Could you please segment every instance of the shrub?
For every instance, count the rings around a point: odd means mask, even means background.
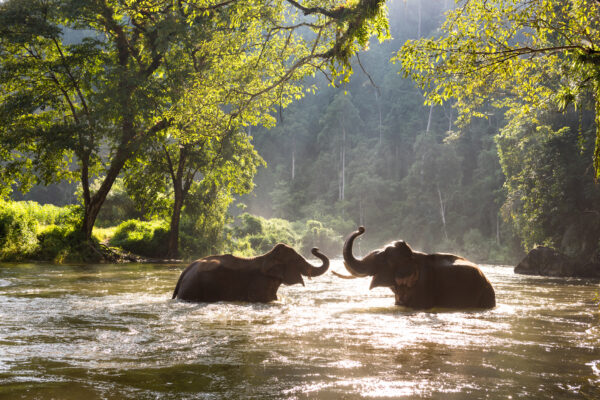
[[[342,244],[343,244],[341,236],[336,233],[333,229],[325,228],[321,222],[313,220],[306,221],[306,229],[300,240],[300,252],[304,255],[308,255],[313,247],[317,247],[322,252],[330,257],[335,257],[341,255]]]
[[[463,234],[463,245],[466,256],[470,258],[474,261],[487,261],[490,249],[491,241],[483,236],[483,235],[477,228],[472,228]]]
[[[38,220],[32,212],[30,202],[6,202],[2,201],[0,204],[0,258],[3,260],[15,261],[27,258],[37,247],[38,243],[37,238]]]
[[[202,196],[202,192],[194,194],[200,198],[194,203],[192,207],[186,206],[183,210],[180,221],[179,242],[179,251],[181,256],[185,258],[197,258],[211,254],[222,253],[231,234],[231,229],[224,229],[229,219],[227,212],[227,208],[231,202],[228,193],[218,192]]]
[[[231,231],[231,237],[229,237],[228,249],[235,254],[246,256],[252,256],[262,254],[268,252],[278,243],[284,243],[294,247],[297,245],[297,234],[289,221],[277,218],[267,219],[246,213],[239,215],[238,220]]]
[[[252,215],[248,213],[242,213],[238,218],[240,223],[234,227],[234,232],[235,236],[240,237],[252,235],[258,235],[262,233],[263,227],[262,221],[265,219]]]
[[[123,249],[134,254],[143,256],[160,258],[166,255],[168,248],[168,238],[169,228],[167,222],[160,220],[147,221],[133,220],[129,220],[120,224],[115,231],[114,236],[110,239],[109,244]]]
[[[32,255],[33,259],[40,260],[51,261],[60,263],[65,262],[83,262],[98,261],[102,258],[100,254],[91,247],[86,241],[82,232],[73,224],[59,226],[55,225],[47,226],[39,233],[37,237],[39,245],[37,249]]]
[[[80,243],[82,238],[76,237],[75,232],[80,218],[79,214],[80,208],[76,206],[57,207],[52,205],[41,205],[35,202],[29,201],[12,202],[8,201],[0,201],[0,259],[7,261],[17,261],[27,259],[37,259],[51,261],[59,261],[77,251],[75,242]],[[66,239],[67,234],[71,236]]]
[[[266,241],[272,243],[268,250],[278,243],[284,243],[293,246],[296,244],[298,235],[294,230],[291,223],[286,220],[278,218],[269,219],[263,220],[263,230]]]
[[[313,247],[317,247],[323,252],[333,257],[340,254],[342,245],[341,236],[332,229],[324,227],[322,222],[311,220],[304,222],[297,221],[293,223],[283,219],[276,218],[268,219],[244,213],[238,217],[237,225],[231,231],[232,235],[229,239],[229,246],[231,251],[237,254],[246,256],[262,254],[268,252],[278,243],[284,243],[295,248],[305,256],[310,255],[310,251]]]

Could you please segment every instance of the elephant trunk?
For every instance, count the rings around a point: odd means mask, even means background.
[[[312,248],[311,253],[318,258],[322,260],[322,265],[319,267],[315,267],[310,264],[308,264],[306,271],[302,274],[309,277],[315,277],[319,276],[323,274],[328,270],[329,266],[329,259],[316,248]]]
[[[360,277],[364,277],[369,275],[373,275],[369,267],[361,260],[356,259],[352,253],[352,249],[355,238],[361,235],[365,232],[365,228],[362,226],[360,226],[357,231],[353,232],[347,239],[344,245],[343,252],[344,264],[346,268],[353,276]]]

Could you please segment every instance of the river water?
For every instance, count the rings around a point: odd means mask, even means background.
[[[392,291],[382,288],[368,291],[369,279],[343,280],[329,274],[306,281],[306,286],[281,286],[277,303],[263,304],[231,303],[193,304],[169,299],[183,266],[145,265],[108,265],[74,266],[26,264],[0,264],[0,398],[53,399],[286,399],[435,398],[439,399],[600,398],[600,320],[595,299],[599,283],[585,280],[532,277],[513,274],[512,267],[486,266],[482,268],[496,290],[498,307],[487,311],[436,310],[416,312],[395,306]],[[332,261],[332,269],[342,273],[343,267],[339,260]]]

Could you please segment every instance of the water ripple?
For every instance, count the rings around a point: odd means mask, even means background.
[[[193,304],[169,299],[181,268],[141,265],[62,266],[28,264],[0,266],[0,397],[7,393],[22,398],[115,398],[294,398],[466,398],[553,397],[557,398],[600,397],[600,331],[595,301],[597,282],[574,279],[532,277],[513,275],[511,267],[483,267],[486,274],[496,289],[498,307],[485,311],[435,310],[420,312],[394,306],[393,294],[385,288],[368,289],[368,279],[342,280],[329,274],[307,281],[305,286],[281,286],[278,301],[268,304],[229,303]],[[344,267],[336,259],[331,268],[338,270]]]

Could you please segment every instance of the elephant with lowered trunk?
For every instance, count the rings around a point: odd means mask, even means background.
[[[302,276],[314,277],[324,274],[329,268],[329,259],[313,247],[312,254],[322,260],[322,265],[318,267],[313,266],[292,248],[284,244],[277,244],[272,250],[263,255],[252,258],[241,258],[229,254],[209,256],[192,262],[181,274],[174,290],[173,298],[195,302],[235,301],[262,302],[268,302],[277,300],[277,290],[282,283],[288,285],[299,283],[305,285]]]
[[[469,261],[456,255],[439,253],[429,254],[414,251],[403,241],[397,241],[382,249],[373,251],[360,260],[353,257],[352,250],[354,239],[365,232],[364,227],[360,227],[346,239],[343,251],[345,268],[355,277],[373,276],[370,288],[381,286],[390,288],[395,294],[396,304],[417,309],[426,309],[434,307],[463,308],[493,308],[495,304],[495,293],[491,284],[478,267]]]

